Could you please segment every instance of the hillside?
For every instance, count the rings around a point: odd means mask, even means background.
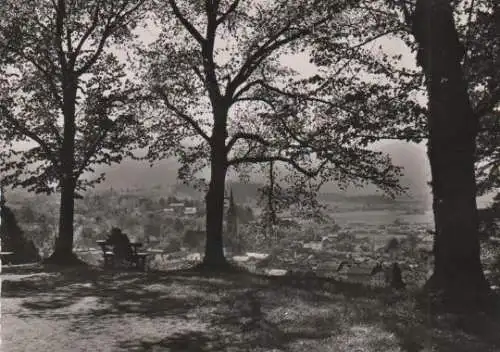
[[[159,161],[152,168],[148,163],[129,160],[125,160],[121,164],[110,167],[99,168],[96,172],[106,172],[106,180],[96,188],[100,189],[107,189],[111,187],[116,189],[139,188],[149,188],[157,186],[164,188],[177,185],[177,172],[179,165],[174,159]],[[429,188],[426,183],[431,179],[425,149],[422,145],[418,145],[395,141],[380,143],[375,149],[388,153],[395,164],[404,167],[401,183],[409,187],[409,195],[420,198],[429,196]],[[346,191],[341,191],[336,184],[330,183],[323,187],[322,192],[327,193],[354,195],[366,195],[378,193],[374,186],[369,186],[363,189],[349,187]],[[254,198],[259,184],[264,182],[262,175],[254,174],[251,181],[255,184],[245,185],[234,180],[235,193],[242,197],[247,198],[246,193],[251,194],[250,198]],[[192,192],[181,186],[182,191]],[[204,172],[203,177],[208,178],[208,173]]]

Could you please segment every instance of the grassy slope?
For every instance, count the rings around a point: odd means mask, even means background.
[[[418,310],[407,294],[397,294],[329,281],[261,277],[242,273],[215,277],[209,277],[193,272],[148,273],[104,272],[96,269],[80,268],[57,273],[41,267],[12,268],[2,273],[2,351],[212,351],[411,351],[483,351],[500,351],[500,325],[480,317],[442,317],[431,320],[425,311]]]

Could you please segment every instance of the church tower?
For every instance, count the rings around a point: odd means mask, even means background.
[[[2,224],[3,214],[3,209],[6,203],[4,190],[2,182],[0,180],[0,225]]]
[[[237,206],[234,200],[234,196],[231,188],[229,199],[229,205],[227,213],[227,235],[230,239],[229,242],[234,244],[232,249],[236,252],[241,252],[241,247],[239,235],[238,230],[238,213]]]

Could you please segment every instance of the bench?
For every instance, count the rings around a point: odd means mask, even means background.
[[[1,263],[4,263],[11,264],[11,261],[9,259],[10,256],[14,254],[14,252],[7,252],[3,251],[5,252],[0,252],[0,259]]]
[[[104,267],[109,268],[116,267],[119,261],[124,262],[140,270],[145,271],[146,269],[146,263],[147,257],[150,253],[142,252],[138,252],[138,248],[142,247],[142,243],[136,242],[131,242],[130,245],[131,255],[126,258],[117,258],[113,250],[113,245],[105,240],[100,240],[96,242],[101,248],[103,256],[104,262]]]

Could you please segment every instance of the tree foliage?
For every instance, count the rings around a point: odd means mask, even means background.
[[[399,128],[386,121],[402,121],[410,101],[405,90],[390,82],[376,84],[352,65],[343,65],[337,74],[324,75],[315,69],[308,73],[291,65],[291,61],[311,56],[311,43],[334,37],[344,44],[351,39],[342,29],[348,24],[352,6],[358,6],[359,1],[265,1],[245,2],[237,0],[195,2],[179,0],[156,3],[156,21],[161,29],[160,35],[143,54],[143,77],[153,95],[156,119],[151,128],[154,141],[147,156],[152,160],[174,155],[182,161],[179,176],[187,182],[196,182],[196,174],[206,167],[210,167],[210,180],[197,180],[207,188],[207,245],[204,263],[223,264],[222,221],[225,178],[229,169],[248,174],[253,169],[271,161],[286,169],[300,185],[303,177],[314,179],[318,182],[334,181],[342,185],[371,183],[392,194],[403,190],[398,183],[400,173],[387,156],[370,148],[370,144],[384,136],[405,133],[406,129],[414,130],[415,119],[406,118],[407,124]],[[335,51],[340,60],[356,60],[351,51],[345,51],[339,46]],[[418,116],[422,111],[418,104],[412,104],[412,111]]]
[[[473,109],[479,118],[480,126],[477,138],[477,150],[476,173],[479,194],[483,194],[500,189],[500,5],[494,0],[481,0],[475,2],[474,6],[468,7],[467,19],[459,27],[465,46],[466,56],[464,60],[464,69],[469,85],[469,95],[473,104]]]
[[[0,11],[0,134],[3,138],[0,143],[0,167],[5,183],[26,188],[30,191],[50,193],[57,189],[61,194],[59,225],[59,234],[50,262],[62,264],[78,264],[79,260],[73,255],[74,211],[76,193],[102,180],[104,175],[88,179],[80,177],[86,172],[93,173],[95,164],[109,164],[120,161],[124,155],[128,155],[141,130],[133,108],[125,104],[134,99],[130,95],[137,90],[126,77],[124,64],[113,50],[134,38],[133,29],[141,15],[145,0],[121,0],[110,2],[98,1],[38,0],[25,2],[4,1]]]
[[[344,24],[336,34],[331,36],[326,35],[315,42],[314,60],[318,65],[328,67],[334,79],[338,79],[338,72],[352,71],[362,76],[369,75],[375,82],[370,82],[369,86],[373,90],[368,94],[351,91],[352,85],[347,88],[347,94],[364,99],[371,94],[378,103],[385,104],[391,96],[396,98],[400,108],[393,109],[394,114],[388,114],[382,122],[385,126],[387,133],[376,133],[373,138],[403,139],[417,142],[427,137],[425,117],[425,101],[427,94],[423,85],[423,73],[408,60],[409,51],[417,53],[418,49],[411,34],[410,24],[414,2],[404,2],[408,5],[404,9],[399,1],[386,0],[382,1],[362,1],[346,15]],[[480,128],[477,140],[477,156],[476,167],[479,196],[499,187],[499,170],[500,165],[499,150],[499,76],[499,15],[498,4],[490,0],[478,0],[473,2],[461,1],[453,2],[454,15],[457,20],[457,32],[466,52],[463,64],[473,108],[479,119]],[[367,112],[375,108],[370,103],[363,107]],[[364,124],[370,121],[359,121]],[[360,116],[370,116],[364,113]]]
[[[324,212],[325,206],[319,201],[317,197],[323,182],[309,178],[307,175],[301,175],[300,173],[280,172],[270,162],[267,178],[267,184],[259,189],[259,201],[263,208],[263,216],[261,220],[264,226],[282,225],[290,220],[281,218],[283,213],[290,212],[299,218],[312,219],[322,223],[328,219],[328,215]]]
[[[425,105],[427,94],[425,90],[423,73],[411,61],[411,53],[420,53],[411,32],[411,25],[415,1],[405,2],[389,0],[381,1],[362,1],[347,14],[343,25],[336,35],[323,37],[315,42],[314,60],[319,65],[328,67],[334,79],[338,79],[338,73],[350,70],[361,76],[367,75],[375,81],[369,83],[374,100],[385,105],[391,96],[396,98],[398,105],[393,110],[395,114],[388,114],[380,122],[385,125],[387,133],[377,133],[374,138],[402,139],[417,142],[428,137],[425,117],[427,113]],[[478,194],[481,195],[498,188],[500,179],[499,136],[499,71],[500,30],[499,5],[494,1],[490,0],[454,1],[452,7],[457,24],[457,33],[465,54],[463,61],[464,72],[468,85],[468,91],[474,112],[479,118],[480,127],[477,139],[476,175],[478,184]],[[369,95],[351,91],[352,85],[347,88],[349,94],[354,96],[359,95],[363,100]],[[368,104],[364,107],[368,111],[374,109],[374,105]],[[365,125],[371,121],[360,121]],[[375,126],[375,130],[381,131]]]
[[[128,155],[140,133],[139,122],[132,109],[128,105],[134,98],[135,87],[126,76],[126,64],[118,58],[116,49],[134,38],[133,30],[140,15],[144,0],[123,0],[106,3],[101,1],[52,1],[40,0],[26,2],[4,1],[0,10],[0,78],[0,133],[2,137],[0,149],[1,167],[5,183],[26,188],[30,191],[52,193],[61,179],[63,172],[62,152],[68,139],[74,140],[74,163],[71,171],[77,189],[82,190],[103,180],[104,174],[91,178],[80,177],[85,173],[93,174],[95,165],[119,162],[123,157]],[[70,82],[74,83],[75,97],[68,96],[72,87],[68,86]]]
[[[209,164],[213,130],[216,124],[223,124],[227,134],[224,138],[228,165],[243,172],[248,165],[274,161],[307,176],[321,176],[330,180],[364,183],[368,180],[387,190],[397,188],[397,172],[382,154],[365,149],[371,138],[363,135],[362,130],[375,131],[382,125],[374,123],[368,126],[353,123],[363,108],[374,119],[375,114],[385,108],[386,102],[374,102],[365,109],[363,96],[348,94],[348,78],[343,78],[344,94],[335,94],[331,88],[336,82],[325,80],[318,75],[304,75],[281,60],[291,61],[300,51],[307,55],[308,41],[322,33],[330,33],[330,23],[337,21],[340,11],[349,5],[342,2],[319,2],[314,7],[307,1],[256,3],[218,1],[210,5],[200,6],[184,1],[170,1],[159,7],[162,32],[159,38],[145,54],[148,70],[146,78],[159,99],[162,110],[154,129],[157,138],[150,152],[152,158],[164,158],[172,148],[183,164],[179,175],[188,179]],[[218,122],[213,115],[222,108],[227,109],[227,118]],[[189,145],[178,141],[190,139]]]

